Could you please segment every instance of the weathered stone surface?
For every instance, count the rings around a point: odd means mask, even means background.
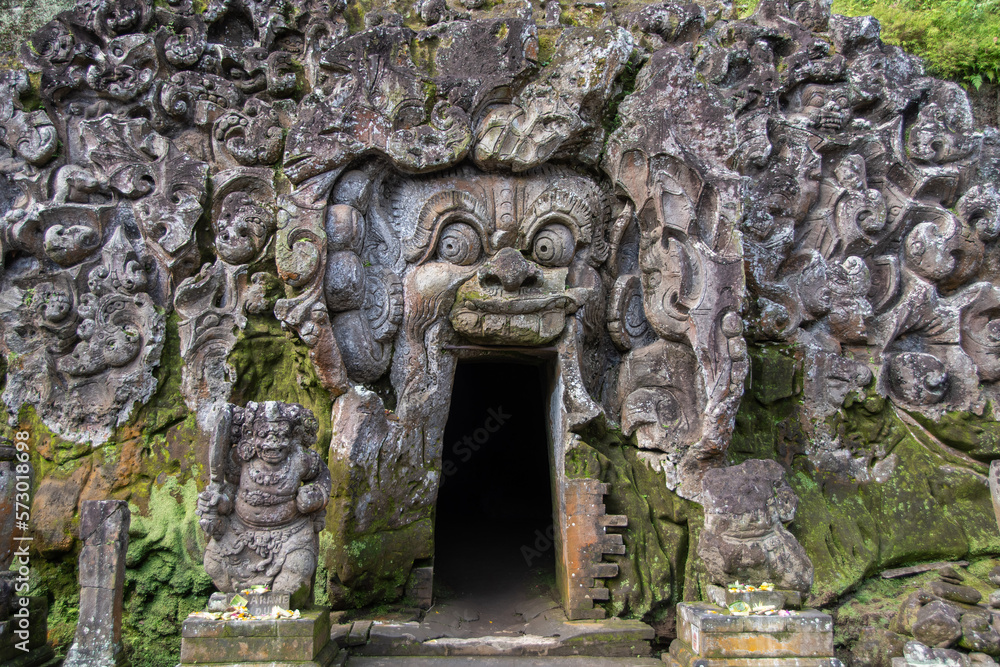
[[[833,657],[833,624],[830,616],[814,610],[794,612],[789,616],[732,616],[721,608],[708,603],[680,603],[678,607],[678,637],[670,646],[669,658],[685,665],[693,665],[696,658],[704,664],[723,664],[727,661],[774,659],[774,664],[782,664],[779,659],[787,659],[789,664],[812,659]]]
[[[922,607],[917,613],[912,626],[912,635],[920,642],[929,646],[947,648],[955,644],[962,635],[961,610],[942,601],[933,601]]]
[[[861,633],[857,643],[852,648],[852,656],[858,667],[891,667],[893,657],[902,657],[907,637],[881,628],[864,628]]]
[[[33,667],[46,664],[55,657],[54,651],[47,643],[47,623],[48,611],[45,597],[33,596],[25,598],[21,596],[0,601],[0,612],[6,611],[7,615],[0,613],[0,661],[0,663],[14,667]],[[0,590],[5,589],[9,590],[12,582],[5,576],[0,578]],[[22,606],[21,601],[26,601],[26,606]],[[3,607],[6,602],[9,606]]]
[[[966,656],[957,651],[943,648],[937,648],[929,647],[917,641],[906,642],[903,655],[903,667],[915,667],[919,666],[936,667],[967,667],[969,663]]]
[[[14,558],[14,533],[16,514],[15,510],[16,488],[17,452],[13,444],[0,442],[0,571],[6,571]],[[23,469],[27,471],[27,466]]]
[[[329,610],[302,611],[301,618],[264,621],[219,621],[191,618],[184,621],[182,632],[181,664],[185,666],[210,663],[228,665],[242,664],[249,665],[305,665],[311,667],[328,667],[337,652],[337,646],[330,641],[330,625]]]
[[[994,656],[1000,655],[1000,634],[990,623],[988,618],[978,613],[967,613],[962,616],[961,623],[963,636],[959,642],[959,647],[972,651],[984,653]]]
[[[794,519],[797,499],[785,480],[782,467],[774,461],[750,460],[732,468],[709,470],[703,478],[703,500],[705,504],[705,526],[699,538],[697,551],[711,582],[725,586],[737,580],[758,582],[769,581],[780,587],[807,592],[812,584],[813,568],[805,551],[783,524]]]
[[[131,514],[126,502],[109,500],[105,501],[84,501],[81,506],[80,537],[83,544],[79,557],[80,608],[76,637],[63,663],[69,667],[114,667],[122,662],[122,620],[126,557]]]
[[[58,436],[99,445],[154,395],[167,321],[175,308],[180,332],[184,399],[207,434],[240,378],[228,359],[251,315],[283,324],[304,343],[323,390],[338,401],[337,475],[359,486],[339,490],[328,586],[340,600],[380,579],[388,597],[404,591],[414,560],[432,557],[434,501],[441,474],[440,444],[456,363],[464,355],[490,355],[506,348],[555,358],[553,452],[569,456],[585,434],[621,431],[672,494],[702,502],[705,471],[724,466],[749,364],[745,340],[796,349],[751,393],[768,406],[803,394],[797,417],[803,451],[781,453],[836,484],[871,483],[905,508],[916,484],[891,485],[905,473],[920,477],[961,504],[979,502],[976,461],[917,471],[886,437],[862,447],[842,416],[866,392],[865,410],[904,411],[911,420],[992,419],[998,400],[996,245],[999,232],[996,135],[976,130],[962,89],[926,76],[919,62],[880,42],[877,22],[830,15],[827,3],[766,0],[742,20],[724,6],[491,3],[288,3],[82,2],[38,30],[20,54],[27,71],[5,71],[0,80],[0,345],[8,363],[3,397],[12,419],[28,404]],[[42,550],[70,549],[73,510],[93,469],[87,458],[40,481]],[[906,563],[922,555],[923,529],[883,541],[863,536],[850,542],[862,574],[876,563]],[[684,575],[661,564],[618,588],[617,610],[644,595],[644,614]],[[978,531],[928,517],[941,527],[934,559],[983,550]],[[652,525],[642,539],[684,566],[677,545],[692,535],[681,521],[668,539]],[[958,426],[950,432],[982,461],[994,458],[992,434]],[[769,534],[787,555],[796,551],[778,520]],[[553,456],[555,485],[565,501],[564,459]],[[610,571],[594,548],[583,569]],[[801,589],[806,571],[800,554],[789,557]],[[393,548],[400,554],[391,575],[378,569]],[[350,556],[362,543],[373,547],[364,560]],[[903,509],[917,527],[928,513]]]
[[[928,588],[931,593],[946,600],[972,605],[978,604],[982,598],[982,594],[976,589],[969,586],[964,586],[952,584],[942,581],[934,581],[929,584]]]
[[[317,423],[313,413],[299,405],[269,401],[262,403],[249,402],[244,409],[227,403],[219,410],[209,457],[211,484],[199,495],[197,508],[201,526],[210,538],[205,554],[205,569],[219,590],[230,593],[256,585],[268,586],[274,592],[290,595],[292,608],[303,607],[311,601],[312,583],[318,560],[318,533],[324,527],[331,486],[330,470],[311,446],[315,443]]]

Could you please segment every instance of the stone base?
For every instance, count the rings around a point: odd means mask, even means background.
[[[832,618],[828,615],[814,610],[795,612],[789,616],[734,616],[722,608],[709,603],[682,603],[677,606],[678,626],[678,637],[671,645],[669,654],[662,657],[668,664],[678,667],[692,667],[696,664],[702,667],[839,667],[841,663],[834,655]]]
[[[208,665],[215,667],[250,667],[254,665],[266,665],[270,667],[329,667],[337,656],[339,649],[330,639],[330,617],[327,609],[304,611],[299,619],[237,621],[219,621],[195,618],[187,618],[182,625],[181,667]]]
[[[15,632],[20,626],[20,619],[13,615],[0,623],[0,665],[7,667],[33,667],[44,664],[54,657],[54,651],[47,643],[47,605],[44,597],[29,597],[27,624],[29,633],[27,644],[28,652],[22,651],[17,645],[23,641]]]

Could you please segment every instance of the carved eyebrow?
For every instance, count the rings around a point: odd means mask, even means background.
[[[556,183],[548,188],[533,201],[524,214],[519,237],[523,243],[529,242],[542,227],[550,223],[564,224],[573,234],[577,246],[591,242],[595,221],[597,217],[593,207],[586,197],[578,194],[564,184]]]
[[[492,251],[490,235],[488,229],[489,216],[485,204],[478,198],[464,190],[450,190],[434,194],[424,205],[419,215],[417,225],[412,236],[403,243],[404,255],[407,261],[414,263],[422,263],[430,257],[434,250],[438,236],[445,225],[454,222],[462,222],[468,224],[478,231],[483,242],[484,248],[488,253]]]

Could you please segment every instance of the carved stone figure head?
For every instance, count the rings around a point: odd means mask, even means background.
[[[259,258],[276,227],[274,208],[274,192],[270,176],[264,169],[235,169],[223,172],[212,178],[216,188],[215,203],[212,209],[212,228],[215,235],[215,249],[221,259],[233,265],[248,264]]]
[[[237,443],[237,453],[242,460],[249,462],[258,456],[268,463],[274,464],[283,462],[293,450],[312,446],[315,442],[318,423],[310,411],[297,404],[285,404],[272,401],[261,403],[250,403],[241,411],[234,411],[233,430],[233,438]]]
[[[702,559],[711,582],[725,586],[736,580],[773,582],[780,588],[808,591],[812,584],[813,566],[803,548],[782,524],[794,520],[798,499],[786,480],[783,468],[776,461],[751,459],[737,466],[707,471],[703,478],[703,498],[705,510],[705,526],[698,543],[698,554]]]

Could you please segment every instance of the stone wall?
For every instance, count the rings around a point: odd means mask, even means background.
[[[126,0],[59,16],[20,53],[24,72],[0,74],[0,185],[4,398],[9,426],[32,432],[38,589],[50,596],[52,639],[64,647],[72,637],[80,502],[108,497],[128,501],[132,510],[123,635],[133,665],[174,665],[181,620],[210,594],[194,500],[207,481],[206,437],[215,405],[270,400],[304,404],[319,418],[319,443],[335,478],[317,585],[320,601],[349,607],[400,601],[413,567],[433,550],[432,512],[455,357],[441,350],[456,343],[557,348],[556,451],[561,480],[606,489],[606,515],[627,517],[623,554],[602,554],[609,599],[598,612],[647,619],[668,634],[675,603],[699,598],[709,577],[696,552],[704,522],[700,481],[706,470],[761,458],[779,461],[799,503],[789,528],[815,566],[811,603],[836,609],[885,568],[926,560],[987,559],[1000,554],[1000,540],[984,475],[1000,449],[997,431],[998,136],[977,126],[961,89],[925,76],[918,62],[881,42],[871,21],[830,16],[823,2],[765,2],[745,21],[725,5],[422,2],[412,7],[372,3],[133,3]],[[23,15],[1,19],[0,38],[18,40],[62,8],[25,6]],[[559,303],[553,317],[503,310],[525,284]],[[488,303],[493,320],[476,313],[476,303]]]

